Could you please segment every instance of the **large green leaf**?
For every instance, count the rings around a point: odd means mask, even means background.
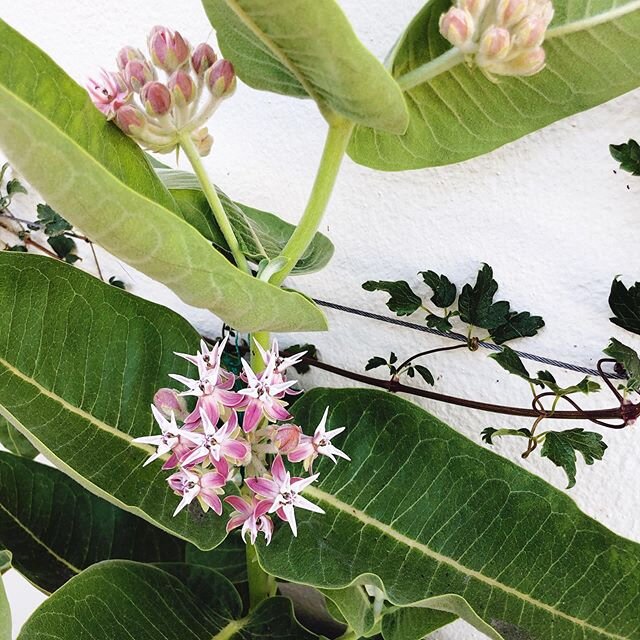
[[[200,336],[184,319],[169,310],[104,283],[74,267],[49,258],[3,251],[0,255],[0,412],[54,464],[96,494],[203,548],[214,548],[225,536],[223,519],[210,512],[205,515],[198,507],[172,518],[177,499],[166,483],[167,472],[161,470],[161,463],[141,467],[152,449],[131,440],[156,431],[149,406],[156,390],[170,382],[168,373],[193,374],[186,362],[173,352],[195,352]]]
[[[335,465],[324,459],[318,466],[319,482],[305,490],[305,495],[326,510],[326,515],[300,513],[297,540],[283,526],[278,529],[270,546],[259,545],[260,562],[276,576],[325,588],[343,588],[359,580],[379,584],[392,604],[429,606],[423,600],[448,594],[464,598],[475,612],[505,637],[532,640],[616,640],[640,638],[640,546],[614,534],[579,511],[572,499],[514,464],[484,450],[415,405],[385,392],[362,390],[311,390],[293,406],[299,424],[317,424],[326,406],[330,407],[329,428],[347,427],[339,445],[353,460]]]
[[[300,626],[295,619],[290,602],[284,598],[269,598],[249,614],[243,617],[241,600],[231,583],[211,569],[182,565],[154,567],[128,561],[114,560],[95,565],[73,579],[42,604],[27,622],[18,636],[19,640],[115,640],[127,638],[138,640],[257,640],[276,638],[280,640],[314,640],[318,638]]]
[[[244,254],[255,262],[265,258],[272,259],[278,257],[296,227],[286,222],[277,216],[233,201],[218,189],[218,194],[237,236]],[[183,171],[168,169],[157,169],[157,173],[180,207],[184,217],[206,237],[223,249],[228,248],[220,230],[215,224],[210,208],[195,175]],[[310,273],[323,269],[332,257],[334,248],[330,240],[321,233],[316,233],[311,243],[292,271],[292,275]]]
[[[359,41],[341,9],[333,0],[202,0],[205,10],[216,31],[222,53],[232,61],[240,78],[252,87],[298,97],[312,97],[329,120],[332,112],[353,121],[373,128],[402,133],[407,127],[407,109],[400,89],[382,65]]]
[[[6,593],[2,579],[2,575],[5,570],[9,568],[11,561],[11,557],[10,553],[4,550],[0,550],[0,640],[12,640],[12,626],[11,613]]]
[[[404,135],[392,135],[359,126],[352,137],[349,153],[356,162],[381,170],[404,170],[454,163],[483,154],[562,118],[605,102],[640,85],[640,3],[636,0],[555,0],[555,16],[544,46],[547,53],[547,67],[539,74],[526,78],[500,78],[496,84],[484,77],[481,71],[461,64],[406,92],[410,115],[410,125]],[[393,75],[398,78],[446,53],[451,46],[438,32],[438,18],[450,5],[450,0],[430,0],[412,21],[395,49],[391,63]]]
[[[38,454],[38,450],[30,443],[28,439],[13,427],[7,420],[0,416],[0,444],[13,453],[28,458],[33,458]]]
[[[239,331],[268,330],[290,331],[325,329],[326,321],[321,311],[307,299],[296,293],[281,290],[238,270],[180,215],[178,206],[155,174],[139,148],[95,109],[85,91],[70,78],[49,57],[0,19],[0,146],[16,170],[23,174],[48,202],[67,219],[110,252],[173,289],[186,303],[212,310]]]

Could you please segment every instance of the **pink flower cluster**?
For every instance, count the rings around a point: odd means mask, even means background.
[[[232,64],[227,60],[219,59],[210,45],[203,43],[193,49],[180,33],[161,26],[155,26],[148,36],[149,59],[140,49],[128,46],[120,50],[116,58],[118,68],[116,72],[102,70],[100,74],[89,79],[87,89],[95,105],[109,120],[113,119],[122,131],[150,150],[165,153],[176,148],[179,136],[189,134],[201,156],[210,153],[213,140],[204,124],[210,118],[222,99],[232,94],[235,89],[236,81]]]
[[[159,459],[164,460],[163,469],[176,470],[168,479],[169,485],[181,498],[174,515],[197,499],[205,513],[211,508],[218,516],[223,513],[223,496],[228,482],[234,482],[242,494],[225,497],[224,501],[234,509],[227,524],[227,532],[241,526],[244,541],[248,534],[253,545],[261,531],[269,544],[274,529],[273,514],[289,524],[293,534],[297,535],[295,507],[319,513],[324,511],[301,495],[302,491],[319,477],[313,473],[313,462],[319,456],[326,456],[336,464],[338,457],[349,460],[348,456],[330,443],[333,438],[343,432],[344,428],[326,430],[328,408],[312,436],[304,434],[300,426],[292,423],[285,396],[300,393],[292,388],[297,382],[286,378],[286,369],[298,363],[304,354],[281,357],[276,340],[268,351],[255,343],[265,368],[257,373],[242,359],[243,373],[238,377],[221,367],[221,357],[227,342],[226,338],[211,348],[203,340],[197,355],[177,354],[197,366],[198,377],[194,379],[175,374],[170,376],[185,386],[186,390],[161,389],[156,393],[151,410],[162,433],[134,439],[138,443],[155,446],[155,452],[146,460],[145,465]],[[293,477],[285,468],[283,455],[291,462],[302,462],[306,471],[313,474],[305,478]],[[194,410],[187,410],[186,395],[196,397]]]

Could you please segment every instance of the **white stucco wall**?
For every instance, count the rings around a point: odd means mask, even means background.
[[[500,293],[516,307],[543,315],[547,326],[538,337],[513,344],[518,348],[592,366],[611,335],[640,349],[640,340],[609,323],[608,292],[613,275],[622,274],[627,284],[640,279],[640,180],[612,171],[615,166],[608,153],[607,144],[640,135],[640,91],[531,135],[489,155],[454,166],[399,174],[378,174],[346,160],[323,227],[336,245],[336,256],[324,272],[295,280],[295,285],[313,296],[385,313],[382,295],[365,293],[359,285],[367,279],[405,279],[417,285],[417,270],[434,269],[462,282],[474,276],[481,261],[490,262],[501,285]],[[312,103],[253,91],[241,85],[234,99],[224,104],[211,125],[216,145],[206,163],[213,179],[234,198],[295,220],[304,206],[321,150],[325,127]],[[158,22],[178,29],[193,42],[213,36],[198,1],[56,0],[0,0],[0,15],[46,50],[80,83],[97,66],[111,66],[115,51],[123,44],[143,45],[146,31]],[[607,433],[608,450],[604,460],[591,467],[580,465],[577,487],[570,494],[585,511],[619,533],[640,542],[640,494],[637,490],[640,450],[636,426],[623,433]],[[330,333],[295,337],[314,341],[326,361],[359,371],[369,356],[394,350],[401,356],[444,343],[439,338],[329,311]],[[457,352],[432,359],[432,369],[440,374],[436,390],[489,401],[529,404],[528,386],[504,374],[484,353]],[[381,58],[423,1],[342,0],[342,5],[364,42]],[[105,271],[123,278],[134,292],[181,311],[205,332],[214,333],[219,323],[209,314],[184,307],[169,291],[107,257]],[[425,401],[424,406],[475,441],[485,426],[525,426],[529,423]],[[17,629],[43,597],[12,571],[5,578]],[[504,442],[496,450],[561,488],[566,485],[563,473],[537,456],[522,464],[518,449]],[[440,640],[471,640],[479,636],[459,622],[434,635]],[[345,385],[345,380],[315,373],[304,380],[310,384]],[[604,393],[592,400],[593,407],[611,403]],[[562,381],[576,378],[554,370]]]

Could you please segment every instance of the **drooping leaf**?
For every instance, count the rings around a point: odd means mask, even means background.
[[[43,225],[45,234],[48,236],[58,236],[72,229],[72,225],[62,217],[48,205],[42,203],[37,205],[37,220]]]
[[[357,126],[348,152],[357,163],[383,170],[406,170],[454,163],[483,154],[563,118],[605,102],[640,85],[640,13],[636,0],[589,2],[585,0],[555,0],[555,15],[545,42],[546,68],[534,76],[523,78],[502,78],[494,84],[477,68],[472,68],[463,63],[406,92],[410,115],[410,125],[404,135],[392,135]],[[439,33],[438,23],[440,15],[450,7],[450,0],[431,0],[421,9],[400,38],[389,63],[394,77],[398,78],[450,51],[451,46]]]
[[[375,357],[370,358],[365,367],[365,371],[369,371],[378,368],[382,366],[386,366],[388,365],[387,361],[383,358],[378,356],[373,356]]]
[[[627,288],[624,283],[616,278],[612,283],[609,299],[609,305],[615,317],[610,318],[611,322],[627,330],[640,335],[640,282],[637,282],[633,285]]]
[[[539,371],[537,375],[538,381],[542,383],[545,387],[549,388],[552,392],[561,397],[577,393],[582,393],[587,394],[596,392],[601,389],[600,385],[586,376],[581,381],[574,385],[567,387],[561,387],[549,371]]]
[[[428,368],[422,365],[415,365],[415,369],[428,385],[434,386],[435,382],[433,375]]]
[[[503,345],[502,350],[499,352],[490,354],[490,358],[494,359],[498,364],[510,373],[518,376],[534,384],[542,386],[542,383],[536,379],[531,377],[529,373],[518,354],[508,346]]]
[[[411,315],[422,305],[422,301],[420,297],[416,295],[406,281],[366,281],[361,287],[367,291],[382,291],[388,293],[390,297],[386,304],[388,308],[399,316]]]
[[[357,637],[369,637],[374,628],[376,622],[374,610],[372,603],[363,586],[359,584],[355,584],[341,589],[331,589],[321,590],[326,599],[336,607],[340,615],[350,629],[354,631]]]
[[[256,263],[265,258],[273,259],[278,256],[296,227],[275,215],[232,201],[228,196],[218,189],[218,195],[237,236],[244,254]],[[207,201],[195,176],[191,173],[169,169],[157,168],[157,174],[176,200],[186,220],[220,248],[228,249],[222,233],[217,226]],[[334,246],[328,238],[320,233],[316,233],[311,243],[294,268],[292,274],[304,274],[321,270],[330,260],[334,251]]]
[[[545,324],[541,316],[533,316],[528,312],[510,312],[505,322],[497,327],[490,329],[490,334],[492,339],[495,344],[503,344],[506,342],[517,338],[534,336]]]
[[[94,565],[69,582],[41,605],[23,627],[17,640],[38,640],[45,636],[50,640],[112,640],[122,638],[140,640],[263,640],[268,637],[283,640],[316,640],[316,636],[303,629],[295,620],[290,602],[284,598],[271,598],[263,602],[247,616],[242,616],[242,601],[232,585],[221,575],[210,569],[185,565],[155,567],[128,561],[116,560]]]
[[[71,223],[81,228],[93,241],[146,274],[170,287],[187,303],[213,311],[238,330],[318,330],[327,327],[321,311],[305,297],[255,279],[237,269],[182,217],[176,203],[157,177],[139,147],[97,111],[84,90],[63,72],[49,57],[5,23],[0,21],[0,136],[0,146],[15,168],[26,177],[48,203]]]
[[[12,640],[12,621],[10,608],[5,588],[2,579],[2,575],[10,565],[11,561],[11,557],[10,553],[4,550],[0,550],[0,640]]]
[[[27,190],[18,179],[13,179],[8,181],[6,188],[7,195],[12,196],[18,193],[27,194]]]
[[[493,439],[497,437],[510,436],[515,436],[527,438],[531,438],[532,434],[530,430],[526,428],[514,429],[503,428],[505,429],[499,429],[488,427],[482,431],[481,435],[483,441],[490,445],[494,445]]]
[[[34,458],[38,453],[37,449],[31,444],[27,438],[16,429],[4,418],[0,415],[0,444],[14,454],[30,459]]]
[[[166,471],[162,471],[160,462],[142,467],[152,448],[132,443],[133,438],[157,432],[149,407],[155,391],[169,382],[168,373],[194,375],[187,363],[173,352],[195,353],[201,337],[184,319],[167,309],[134,296],[54,259],[28,254],[0,253],[0,413],[30,440],[55,465],[97,495],[203,548],[214,548],[225,536],[223,519],[194,507],[172,518],[177,499],[168,486]]]
[[[203,6],[216,32],[223,55],[232,61],[240,78],[251,87],[298,97],[312,97],[322,112],[330,121],[332,112],[364,125],[397,133],[403,133],[408,123],[407,109],[401,90],[382,65],[360,42],[338,4],[332,0],[313,2],[306,0],[203,0]]]
[[[428,327],[433,328],[439,331],[446,333],[452,331],[452,325],[448,317],[441,317],[434,314],[428,314],[426,317],[426,323]]]
[[[640,391],[640,358],[635,350],[622,343],[614,338],[611,338],[608,346],[604,351],[605,354],[614,359],[623,366],[628,377],[626,386],[629,391]]]
[[[567,488],[574,487],[576,480],[576,455],[579,451],[587,465],[592,465],[594,461],[602,459],[607,446],[603,441],[600,433],[590,432],[578,428],[568,430],[547,432],[541,450],[541,456],[546,457],[566,472],[569,483]]]
[[[516,465],[475,444],[413,404],[383,391],[312,389],[293,406],[297,424],[315,425],[328,405],[330,409],[327,428],[347,427],[337,444],[353,461],[336,465],[322,459],[314,470],[320,474],[317,483],[305,489],[305,496],[326,510],[324,515],[299,511],[297,540],[285,527],[277,529],[270,546],[258,545],[260,561],[267,570],[280,577],[324,588],[344,588],[362,576],[377,576],[391,604],[410,605],[430,597],[451,594],[462,596],[476,613],[497,630],[510,628],[509,638],[523,637],[532,640],[565,640],[572,637],[588,640],[637,639],[639,631],[635,603],[640,596],[640,546],[616,535],[580,512],[571,498]]]
[[[498,284],[493,277],[493,270],[489,265],[485,264],[478,273],[475,285],[466,284],[461,291],[458,303],[461,320],[471,325],[487,329],[493,329],[500,326],[507,320],[509,311],[509,303],[505,301],[492,302],[498,288]]]
[[[618,145],[612,144],[609,146],[610,152],[613,158],[620,163],[620,168],[636,176],[640,176],[640,146],[634,139],[629,139],[628,143],[623,143]]]
[[[422,275],[424,282],[433,290],[433,295],[430,299],[432,303],[441,308],[448,308],[454,303],[457,293],[456,285],[451,282],[445,275],[439,275],[430,270],[428,271],[418,272]]]

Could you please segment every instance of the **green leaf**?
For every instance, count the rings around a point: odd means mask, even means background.
[[[12,196],[18,193],[27,194],[27,190],[18,179],[13,179],[7,182],[6,189],[7,195]]]
[[[81,258],[74,253],[77,249],[75,241],[71,238],[61,235],[57,235],[48,238],[47,242],[53,249],[58,256],[70,264],[73,264]]]
[[[434,377],[428,368],[422,365],[415,365],[415,370],[417,371],[427,384],[433,386],[435,383]]]
[[[609,299],[609,305],[613,312],[615,317],[610,318],[611,322],[633,333],[640,334],[640,281],[628,288],[624,284],[624,283],[616,278],[612,283]]]
[[[263,640],[268,637],[283,640],[316,640],[316,636],[303,629],[294,617],[290,601],[284,598],[271,598],[261,603],[254,611],[243,617],[241,600],[234,588],[224,577],[210,569],[185,565],[161,565],[162,568],[126,561],[116,560],[94,565],[72,580],[41,605],[23,627],[17,640],[39,640],[44,637],[50,640],[112,640],[127,637],[139,640]]]
[[[285,527],[278,528],[270,545],[258,544],[259,559],[266,569],[278,577],[324,588],[344,588],[362,577],[377,576],[391,604],[410,605],[432,597],[452,594],[464,597],[472,609],[497,630],[511,628],[510,638],[524,637],[533,640],[566,640],[571,637],[592,640],[617,640],[638,638],[636,602],[640,595],[640,545],[616,535],[579,511],[572,499],[516,465],[475,444],[417,406],[385,391],[312,389],[293,405],[296,424],[316,425],[326,407],[330,407],[327,429],[347,427],[338,445],[353,462],[335,465],[323,459],[314,470],[320,474],[317,483],[305,490],[305,496],[327,511],[324,515],[299,511],[297,540]]]
[[[433,328],[439,331],[446,333],[452,331],[452,325],[448,317],[441,317],[434,314],[428,314],[426,317],[426,323],[428,327]]]
[[[10,607],[1,575],[5,572],[10,565],[11,561],[11,553],[0,549],[0,640],[12,640],[12,623]]]
[[[16,455],[31,459],[38,455],[38,451],[31,444],[27,438],[16,429],[4,418],[0,415],[0,443],[8,450]]]
[[[37,204],[37,216],[38,220],[44,227],[44,231],[47,236],[57,236],[61,235],[66,231],[70,231],[73,227],[63,218],[47,204]]]
[[[70,78],[46,54],[0,20],[0,118],[3,122],[0,132],[0,146],[15,168],[28,179],[48,203],[72,224],[79,227],[95,242],[149,276],[169,286],[188,304],[211,310],[240,331],[267,330],[295,331],[325,329],[326,321],[321,311],[304,296],[280,289],[251,277],[237,269],[182,217],[177,204],[159,180],[138,146],[104,118],[92,104],[86,92]]]
[[[357,162],[378,169],[395,171],[450,164],[481,155],[563,118],[598,105],[635,88],[640,84],[640,14],[636,0],[589,2],[585,0],[555,0],[555,15],[544,45],[547,63],[543,71],[531,77],[519,78],[501,77],[496,84],[486,78],[479,69],[461,64],[406,92],[410,116],[410,125],[404,135],[392,135],[362,127],[355,128],[348,154]],[[439,33],[438,22],[440,15],[450,7],[450,0],[430,0],[419,12],[399,39],[388,63],[397,79],[451,51],[451,46]]]
[[[383,616],[381,626],[384,640],[421,640],[433,632],[454,621],[457,617],[447,612],[409,606],[395,608]]]
[[[157,431],[149,408],[156,390],[169,382],[168,374],[193,375],[189,365],[173,352],[194,353],[201,337],[184,319],[166,308],[141,299],[56,260],[29,254],[0,253],[0,413],[31,441],[49,460],[92,492],[170,532],[188,540],[203,548],[213,548],[225,538],[224,519],[196,508],[172,517],[177,502],[160,463],[142,466],[152,449],[131,440]]]
[[[415,312],[422,304],[422,299],[416,295],[406,281],[366,281],[361,287],[367,291],[382,291],[388,293],[390,297],[386,304],[388,308],[399,316],[408,316]]]
[[[493,302],[494,296],[498,288],[498,283],[494,280],[492,268],[485,263],[478,273],[475,285],[466,284],[461,291],[458,303],[461,320],[474,326],[489,329],[494,329],[500,326],[508,319],[509,309],[509,303],[505,301]]]
[[[363,637],[368,637],[376,624],[375,616],[373,607],[369,597],[362,586],[358,584],[354,584],[342,589],[331,589],[321,590],[324,596],[337,607],[340,614],[349,628],[353,630],[358,638]]]
[[[383,358],[378,356],[373,356],[375,357],[370,358],[365,367],[365,371],[369,371],[378,368],[382,366],[388,366],[388,362]]]
[[[501,351],[490,355],[489,357],[495,360],[503,368],[510,373],[518,376],[530,382],[539,386],[542,386],[542,382],[536,379],[531,377],[518,354],[513,350],[507,346],[503,346]]]
[[[623,143],[618,145],[612,144],[609,146],[610,152],[613,158],[620,163],[620,168],[636,176],[640,176],[640,146],[634,139],[629,139],[628,143]]]
[[[430,299],[432,303],[441,308],[448,308],[454,303],[457,293],[457,287],[444,275],[439,275],[432,270],[419,272],[422,276],[425,283],[433,290],[434,294]]]
[[[382,65],[360,42],[338,4],[332,0],[313,2],[305,0],[203,0],[203,6],[216,32],[223,55],[232,61],[239,77],[251,87],[297,97],[312,97],[329,121],[332,112],[363,125],[396,133],[403,133],[408,123],[407,109],[401,90]]]
[[[552,392],[561,397],[577,393],[582,393],[587,394],[597,392],[601,389],[600,385],[597,382],[590,380],[588,376],[584,377],[580,382],[565,388],[559,386],[549,371],[539,371],[537,377],[538,381],[542,383],[545,387],[549,388]]]
[[[626,386],[629,391],[640,391],[640,359],[636,351],[612,337],[608,346],[604,351],[605,354],[614,359],[624,367],[628,378]]]
[[[495,344],[501,345],[508,341],[518,338],[525,337],[530,337],[536,335],[545,324],[541,316],[533,316],[528,312],[510,312],[505,323],[497,327],[490,330],[490,334]]]
[[[246,545],[237,531],[228,536],[221,544],[211,551],[203,551],[190,544],[186,544],[185,555],[185,560],[188,564],[201,565],[215,570],[223,575],[232,583],[239,584],[247,581]]]
[[[488,427],[482,431],[481,435],[483,441],[490,445],[494,445],[493,439],[497,437],[510,436],[514,436],[523,437],[528,439],[532,437],[532,434],[530,430],[526,428],[514,429],[499,429]]]
[[[286,222],[277,216],[233,201],[219,189],[216,190],[235,232],[244,254],[255,263],[264,258],[274,259],[279,255],[295,229],[294,225]],[[157,173],[178,204],[185,219],[203,235],[223,250],[228,250],[225,240],[217,225],[197,178],[192,173],[170,169],[157,168]],[[317,272],[329,263],[334,251],[334,247],[331,241],[321,233],[316,233],[311,243],[292,271],[293,275]]]
[[[576,452],[580,453],[587,465],[592,465],[595,460],[601,460],[607,447],[599,433],[584,431],[581,427],[563,431],[551,431],[546,433],[540,456],[549,458],[555,465],[563,468],[567,475],[569,481],[568,488],[574,487],[576,480]]]

